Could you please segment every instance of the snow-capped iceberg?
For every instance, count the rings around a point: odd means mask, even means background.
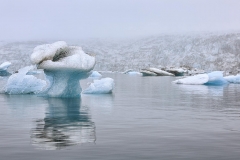
[[[103,94],[112,93],[112,91],[114,87],[114,80],[111,78],[103,78],[99,80],[94,80],[94,82],[90,84],[88,88],[87,88],[81,93],[88,94]]]
[[[38,69],[43,69],[45,74],[48,81],[48,87],[45,92],[42,93],[43,96],[56,97],[79,97],[81,92],[81,88],[79,82],[80,79],[87,78],[90,74],[89,72],[94,68],[95,64],[95,57],[89,55],[84,52],[81,47],[73,46],[68,46],[64,41],[60,41],[54,43],[37,46],[34,50],[31,56],[31,60],[33,64],[36,64]]]
[[[223,72],[221,71],[216,71],[206,74],[201,74],[193,76],[192,76],[185,78],[173,81],[173,83],[179,84],[196,85],[223,85],[228,83],[223,77]]]
[[[28,71],[32,69],[34,67],[32,66],[28,66],[19,70],[18,73],[16,73],[10,76],[5,87],[5,92],[8,94],[24,94],[37,93],[41,92],[46,85],[46,81],[39,79],[32,75],[26,75]]]
[[[240,84],[240,75],[235,75],[237,76],[230,75],[232,76],[227,76],[223,78],[226,80],[230,83]]]
[[[89,77],[92,78],[98,78],[103,76],[98,72],[96,71],[93,71]]]

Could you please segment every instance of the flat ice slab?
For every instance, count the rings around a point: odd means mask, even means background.
[[[201,74],[193,76],[192,76],[185,78],[173,81],[173,83],[179,84],[194,85],[221,85],[228,84],[228,81],[223,78],[223,72],[221,71],[216,71],[206,74]]]
[[[88,94],[105,94],[112,93],[112,92],[114,85],[114,80],[111,78],[103,78],[99,80],[94,80],[94,82],[90,84],[88,88],[87,88],[81,93]]]

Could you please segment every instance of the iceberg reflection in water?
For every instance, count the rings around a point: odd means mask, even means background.
[[[39,119],[35,121],[36,125],[36,128],[32,129],[31,136],[33,145],[36,145],[38,148],[50,150],[60,149],[69,146],[85,143],[94,143],[96,139],[95,128],[95,124],[91,120],[90,116],[89,116],[87,108],[81,105],[81,99],[79,98],[64,99],[56,98],[49,98],[48,100],[49,106],[46,111],[45,115],[46,115],[44,119]]]

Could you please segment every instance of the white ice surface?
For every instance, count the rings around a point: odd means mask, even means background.
[[[44,60],[52,60],[56,53],[57,54],[61,52],[57,52],[63,49],[66,49],[67,47],[67,43],[63,41],[59,41],[51,44],[48,44],[40,45],[34,48],[33,53],[31,55],[31,59],[32,63],[37,64],[38,64]]]
[[[33,52],[31,56],[31,60],[33,64],[37,64],[38,65],[38,69],[57,70],[77,71],[86,72],[92,70],[95,65],[95,57],[89,55],[84,52],[81,47],[75,46],[67,46],[66,42],[61,41],[50,44],[42,45],[36,47]]]
[[[180,79],[173,81],[173,83],[179,84],[194,85],[201,85],[208,82],[209,78],[210,77],[206,74],[198,74],[200,75],[191,76],[186,78]]]
[[[112,91],[114,87],[114,80],[111,78],[103,78],[99,80],[94,80],[94,82],[90,84],[88,88],[87,88],[81,93],[88,94],[103,94],[112,93]]]
[[[221,71],[216,71],[206,74],[201,74],[193,76],[192,76],[185,78],[173,81],[173,83],[179,84],[196,85],[203,85],[201,84],[208,85],[223,85],[228,83],[228,81],[226,81],[223,77],[223,72]]]
[[[9,94],[22,94],[37,93],[41,92],[44,87],[46,86],[46,82],[43,80],[39,79],[32,75],[26,75],[29,70],[33,69],[33,66],[28,66],[19,70],[18,73],[14,74],[10,76],[5,87],[5,92]]]

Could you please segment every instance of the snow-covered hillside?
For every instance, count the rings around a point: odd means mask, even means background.
[[[162,36],[151,37],[130,42],[123,43],[118,43],[114,42],[110,43],[90,43],[82,45],[84,49],[88,52],[96,54],[97,62],[96,67],[100,70],[112,70],[123,71],[129,69],[129,68],[138,70],[139,69],[151,66],[152,67],[179,66],[185,66],[194,67],[207,70],[207,71],[216,70],[223,70],[228,72],[232,72],[236,73],[240,67],[240,33],[236,33],[232,34],[222,34],[218,35],[214,34],[194,35]]]
[[[168,66],[184,66],[195,67],[200,69],[204,69],[208,71],[217,70],[224,70],[222,71],[237,73],[240,68],[240,33],[230,33],[226,34],[205,34],[183,35],[164,35],[124,41],[102,41],[98,40],[84,41],[67,41],[69,45],[75,45],[82,46],[83,50],[88,53],[96,56],[97,63],[94,70],[101,70],[124,71],[128,69],[133,69],[138,70],[147,67],[159,67],[157,68]],[[12,68],[15,70],[26,65],[30,64],[30,60],[29,56],[32,52],[34,47],[40,44],[47,43],[45,42],[25,42],[23,43],[20,42],[16,43],[3,43],[0,46],[0,54],[1,56],[0,63],[4,61],[9,61],[13,64]]]

